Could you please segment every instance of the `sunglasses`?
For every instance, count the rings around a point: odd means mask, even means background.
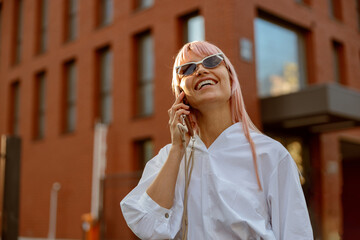
[[[211,55],[204,58],[200,61],[196,62],[189,62],[182,65],[176,67],[176,72],[181,76],[189,76],[193,74],[196,71],[198,64],[202,64],[205,68],[214,68],[218,66],[224,59],[224,57],[222,53],[216,53],[218,54]]]

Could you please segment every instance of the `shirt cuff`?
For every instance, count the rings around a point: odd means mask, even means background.
[[[152,215],[156,215],[159,219],[163,221],[167,221],[171,218],[172,212],[172,210],[171,209],[167,209],[163,207],[162,207],[151,198],[145,191],[141,197],[140,198],[139,203],[140,205],[144,210]]]

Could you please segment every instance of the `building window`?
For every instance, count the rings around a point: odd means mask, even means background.
[[[1,65],[1,59],[2,53],[1,55],[2,43],[1,44],[2,37],[2,2],[0,2],[0,67]]]
[[[339,20],[342,20],[342,9],[341,0],[328,0],[328,4],[329,14],[331,18]]]
[[[154,4],[154,0],[135,0],[136,2],[136,9],[145,9],[150,7]]]
[[[310,1],[312,0],[295,0],[295,2],[300,3],[301,3],[305,4],[310,5]]]
[[[95,89],[98,89],[99,102],[98,105],[99,107],[97,116],[100,117],[101,122],[107,124],[111,123],[112,119],[112,104],[113,106],[112,94],[113,72],[112,73],[113,63],[113,58],[111,49],[108,46],[97,50],[98,68],[99,66],[98,73],[98,87]]]
[[[34,131],[34,138],[36,139],[40,139],[44,138],[45,134],[45,106],[46,108],[45,99],[45,92],[46,76],[45,72],[41,72],[36,75],[35,80],[35,112],[34,110],[35,115],[35,119],[34,124],[35,122]]]
[[[113,18],[113,0],[98,0],[98,5],[96,11],[97,11],[98,21],[98,26],[105,26],[111,23]]]
[[[197,12],[195,12],[182,17],[183,27],[183,43],[185,43],[195,41],[201,41],[205,40],[205,35],[204,18]]]
[[[332,41],[332,47],[333,63],[333,67],[334,81],[341,84],[345,84],[345,72],[344,53],[344,47],[341,43],[336,41]]]
[[[19,81],[17,81],[11,84],[11,86],[10,94],[11,98],[10,105],[11,103],[10,112],[11,110],[10,117],[10,133],[14,135],[19,135],[19,130],[20,102],[20,85]]]
[[[14,43],[15,43],[13,56],[13,60],[14,64],[16,64],[20,63],[22,50],[23,32],[23,0],[16,0],[15,3],[15,12],[14,17],[15,15],[15,21],[14,21],[16,28],[16,30],[14,32],[15,36],[14,37]]]
[[[305,47],[304,38],[300,31],[292,27],[282,26],[258,17],[255,21],[256,67],[258,92],[260,97],[275,96],[298,91],[304,87],[306,83],[305,56]]]
[[[153,158],[153,153],[154,149],[153,142],[151,139],[147,138],[148,139],[144,139],[135,141],[135,154],[137,161],[137,163],[141,170],[142,169],[143,169],[148,161]]]
[[[146,32],[136,36],[137,48],[137,78],[136,101],[137,105],[136,110],[136,116],[145,116],[153,114],[153,100],[154,82],[153,84],[154,76],[154,53],[153,40],[150,32]]]
[[[360,32],[360,0],[356,0],[356,5],[357,17],[357,21],[358,29]]]
[[[65,63],[64,66],[65,80],[64,78],[63,85],[63,112],[62,129],[64,133],[69,133],[74,131],[76,126],[76,105],[77,93],[76,95],[77,87],[77,78],[76,63],[74,59]]]
[[[66,9],[65,8],[66,13],[65,14],[66,20],[65,39],[66,41],[70,41],[74,40],[77,36],[78,18],[78,0],[67,0]]]
[[[47,0],[39,0],[39,5],[40,13],[38,19],[38,33],[39,33],[37,37],[37,51],[38,53],[42,53],[46,51],[47,46],[48,30],[48,5],[49,1]]]

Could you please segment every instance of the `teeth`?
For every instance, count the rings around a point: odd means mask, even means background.
[[[217,83],[215,81],[211,80],[205,80],[201,82],[197,85],[196,90],[200,90],[204,85],[211,84],[209,85],[214,85]]]

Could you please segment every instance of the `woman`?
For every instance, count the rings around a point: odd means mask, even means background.
[[[174,65],[172,86],[175,93],[176,99],[168,113],[172,143],[164,147],[146,166],[140,182],[120,203],[126,221],[135,234],[142,239],[187,239],[191,240],[206,239],[283,239],[287,240],[304,239],[313,239],[310,221],[296,166],[290,155],[281,144],[260,133],[252,123],[245,110],[239,83],[233,66],[221,50],[208,42],[197,41],[185,44],[176,57]],[[191,130],[186,131],[183,116],[188,116],[192,124],[195,134],[190,141]],[[183,145],[187,146],[186,152]]]

